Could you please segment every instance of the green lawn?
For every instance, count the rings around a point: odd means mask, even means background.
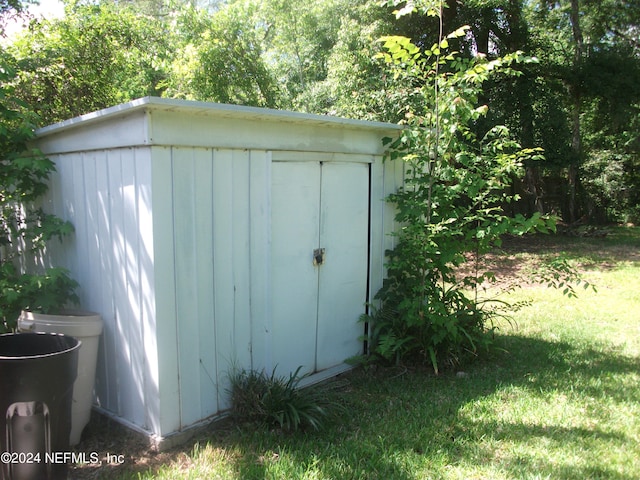
[[[332,392],[348,406],[348,414],[322,432],[287,434],[247,427],[228,426],[214,430],[194,444],[164,457],[163,465],[142,468],[125,464],[125,470],[103,472],[111,478],[120,473],[121,478],[202,479],[481,479],[640,479],[640,255],[640,229],[617,229],[606,238],[546,238],[533,252],[508,251],[525,271],[548,258],[547,251],[563,255],[583,270],[586,278],[597,286],[597,292],[579,290],[579,299],[568,299],[559,292],[540,287],[527,287],[512,294],[513,299],[531,299],[533,303],[515,314],[514,322],[501,324],[494,351],[458,372],[446,372],[437,377],[427,371],[397,369],[354,372],[331,383]]]

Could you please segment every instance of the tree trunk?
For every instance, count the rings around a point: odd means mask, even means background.
[[[571,0],[571,9],[570,16],[574,45],[574,59],[573,63],[574,77],[570,82],[569,87],[569,92],[572,104],[571,107],[571,115],[572,133],[571,146],[572,156],[568,172],[568,183],[569,191],[568,208],[569,222],[574,223],[577,219],[577,202],[576,198],[580,164],[582,156],[581,121],[581,115],[582,103],[578,77],[577,73],[581,65],[584,52],[584,45],[579,16],[579,0]]]
[[[543,192],[540,183],[539,169],[534,166],[528,166],[525,170],[525,177],[526,191],[530,196],[531,199],[529,205],[529,214],[536,212],[536,211],[542,214],[546,214],[543,196]]]
[[[513,98],[518,102],[519,122],[521,131],[520,138],[521,145],[526,148],[532,148],[536,147],[534,122],[535,114],[533,107],[532,88],[532,79],[526,74],[516,79],[514,91],[519,93]],[[529,44],[528,28],[522,14],[522,2],[518,0],[509,0],[508,7],[505,12],[508,27],[501,30],[501,40],[504,44],[508,52],[514,52],[519,50],[526,51],[530,49]],[[527,214],[531,215],[535,212],[546,213],[543,196],[543,191],[539,167],[534,164],[525,165],[524,189],[527,196]]]
[[[571,92],[572,104],[572,139],[571,146],[572,156],[568,171],[568,182],[569,192],[568,207],[569,223],[574,223],[577,219],[577,191],[581,153],[582,155],[580,122],[581,104],[580,96],[575,92]]]

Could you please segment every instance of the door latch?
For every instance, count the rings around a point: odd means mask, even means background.
[[[314,266],[318,266],[323,264],[325,260],[325,249],[323,248],[317,248],[319,249],[314,249],[313,254],[313,264]]]

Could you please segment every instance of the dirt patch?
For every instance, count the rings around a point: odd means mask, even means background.
[[[598,230],[596,235],[563,234],[553,235],[531,235],[519,237],[504,237],[501,247],[480,257],[476,266],[476,258],[472,253],[467,256],[467,263],[458,270],[458,278],[478,272],[489,271],[495,275],[495,282],[484,284],[500,288],[508,288],[512,286],[524,287],[539,285],[537,277],[545,266],[558,259],[563,259],[570,263],[582,276],[588,276],[588,271],[609,270],[625,262],[640,263],[640,241],[637,236],[627,236],[624,229],[615,229],[611,230]]]
[[[203,443],[216,437],[224,437],[230,432],[233,425],[227,420],[221,420],[202,428],[191,438],[179,446],[165,451],[158,451],[148,439],[105,416],[94,411],[90,422],[84,430],[81,442],[76,446],[72,448],[73,452],[83,455],[86,461],[71,465],[69,469],[69,480],[88,480],[121,478],[136,478],[139,473],[159,470],[163,465],[172,464],[188,464],[186,455],[193,450],[195,444],[199,442]],[[91,461],[97,457],[98,462]]]
[[[84,430],[81,442],[71,450],[84,456],[85,461],[70,466],[69,473],[69,479],[77,480],[104,478],[113,478],[126,472],[131,473],[146,470],[154,464],[161,464],[171,459],[167,456],[154,451],[150,446],[149,442],[144,440],[141,436],[110,419],[96,412],[92,412],[92,417],[90,422]]]

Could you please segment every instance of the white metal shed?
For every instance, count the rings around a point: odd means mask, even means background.
[[[388,235],[394,228],[393,210],[383,200],[402,182],[402,166],[382,162],[382,137],[397,135],[398,127],[394,125],[263,109],[148,97],[39,129],[37,146],[57,164],[48,200],[50,210],[75,224],[76,234],[51,252],[55,263],[66,266],[80,283],[81,307],[100,312],[105,323],[99,356],[96,390],[97,406],[104,412],[161,442],[171,439],[227,409],[227,373],[233,365],[287,375],[299,366],[318,380],[345,370],[345,358],[362,352],[360,314],[383,282],[384,252],[394,240]]]

